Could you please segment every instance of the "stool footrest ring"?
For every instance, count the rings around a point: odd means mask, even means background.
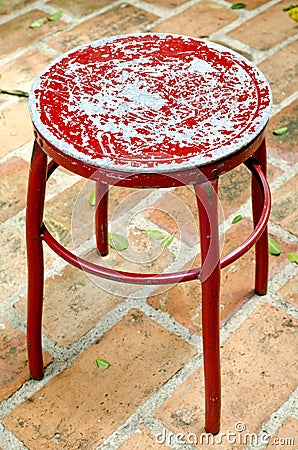
[[[156,274],[140,274],[131,272],[119,271],[95,264],[87,261],[71,252],[64,247],[54,238],[43,224],[42,231],[42,235],[43,239],[52,250],[70,264],[93,275],[111,280],[125,283],[147,285],[155,285],[172,284],[189,281],[196,279],[200,279],[201,268],[197,268],[184,271],[170,273]],[[257,241],[261,236],[268,222],[270,213],[271,199],[269,186],[266,178],[259,164],[252,158],[244,162],[257,180],[263,192],[263,210],[259,220],[253,231],[245,241],[237,248],[220,260],[220,267],[223,268],[235,261],[249,250]]]
[[[236,249],[221,259],[221,269],[232,263],[247,252],[250,248],[251,249],[261,236],[268,222],[270,214],[271,206],[271,195],[270,190],[267,179],[260,166],[256,160],[251,157],[244,163],[247,167],[252,173],[252,174],[257,180],[262,190],[263,194],[263,208],[262,213],[258,222],[253,231],[245,241]]]

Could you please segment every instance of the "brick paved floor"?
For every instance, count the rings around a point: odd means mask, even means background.
[[[269,159],[269,177],[272,190],[273,206],[269,230],[282,248],[281,256],[270,256],[270,284],[268,294],[261,298],[253,294],[253,269],[254,255],[252,251],[222,272],[222,357],[223,391],[222,432],[230,436],[218,435],[215,442],[201,442],[204,425],[201,331],[200,290],[195,282],[174,286],[170,289],[119,286],[97,281],[65,264],[46,248],[46,277],[44,319],[44,354],[47,367],[44,379],[38,382],[29,379],[25,343],[26,269],[24,238],[25,194],[33,134],[27,107],[27,99],[0,94],[1,143],[0,148],[1,243],[0,338],[0,449],[130,449],[245,449],[258,439],[254,448],[298,449],[296,396],[297,392],[297,336],[298,276],[297,266],[288,260],[287,255],[297,251],[297,185],[298,99],[297,82],[298,26],[283,10],[291,1],[247,0],[245,9],[231,9],[232,0],[129,0],[125,2],[108,0],[5,0],[0,2],[0,88],[27,90],[38,72],[57,55],[79,44],[105,36],[140,31],[173,32],[201,37],[206,36],[245,55],[262,69],[272,86],[274,105],[268,135]],[[188,188],[156,193],[113,188],[111,192],[111,215],[114,230],[119,231],[128,226],[131,249],[119,255],[112,249],[107,260],[111,267],[133,269],[141,265],[133,259],[133,250],[149,257],[141,269],[157,271],[176,264],[178,255],[186,268],[199,263],[199,256],[192,252],[196,239],[196,212],[193,194]],[[87,201],[93,187],[64,170],[58,170],[48,183],[46,216],[61,239],[71,245],[70,229],[76,245],[81,245],[92,236],[92,208]],[[251,228],[249,201],[249,178],[246,169],[239,168],[221,178],[220,196],[226,232],[222,241],[224,254],[238,244]],[[147,239],[135,224],[176,234],[175,242],[162,251],[158,243]],[[53,14],[58,10],[63,10],[62,18],[33,30],[29,25],[36,19]],[[107,359],[111,365],[107,370],[98,369],[93,362],[98,357]],[[275,137],[273,129],[288,125],[288,133]],[[231,219],[240,212],[244,219],[231,226]],[[84,247],[91,261],[96,259],[95,253]]]

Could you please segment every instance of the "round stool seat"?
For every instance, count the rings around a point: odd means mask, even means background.
[[[48,153],[67,157],[74,171],[76,165],[84,164],[119,177],[123,174],[160,173],[187,171],[200,167],[218,165],[223,160],[232,160],[232,156],[251,145],[264,129],[269,117],[271,100],[270,91],[267,81],[259,70],[245,58],[219,45],[189,37],[164,34],[137,34],[103,39],[76,48],[58,58],[42,72],[33,85],[30,97],[30,111],[35,128]]]

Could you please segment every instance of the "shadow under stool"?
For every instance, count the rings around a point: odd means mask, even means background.
[[[44,374],[41,339],[44,278],[43,241],[55,252],[69,263],[87,272],[109,280],[128,283],[161,285],[196,280],[202,284],[202,322],[205,386],[205,429],[215,435],[219,430],[221,394],[220,375],[220,322],[219,315],[220,269],[231,263],[255,245],[255,292],[260,295],[266,294],[268,278],[268,243],[267,224],[270,212],[270,192],[266,177],[266,156],[265,133],[271,107],[270,89],[264,76],[250,61],[225,47],[206,41],[179,35],[145,33],[106,38],[76,48],[62,55],[44,70],[34,82],[29,101],[35,136],[28,187],[26,226],[28,269],[28,300],[27,341],[30,373],[33,378],[41,379]],[[43,222],[44,199],[47,180],[59,165],[82,177],[94,180],[96,187],[95,231],[97,250],[102,255],[108,254],[108,192],[111,185],[132,188],[167,188],[189,185],[193,186],[196,196],[200,229],[201,267],[173,273],[145,274],[118,271],[86,261],[61,245],[50,233]],[[244,242],[231,253],[220,259],[217,191],[219,177],[243,163],[251,172],[251,195],[254,229]]]

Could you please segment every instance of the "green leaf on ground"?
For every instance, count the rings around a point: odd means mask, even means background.
[[[289,255],[288,253],[288,258],[290,262],[298,264],[298,254],[294,253],[290,253]]]
[[[160,240],[164,238],[165,238],[166,234],[165,232],[158,230],[138,229],[144,232],[151,238],[155,240]]]
[[[232,5],[231,8],[232,9],[242,9],[246,7],[246,4],[242,3],[236,3]]]
[[[283,126],[285,127],[278,128],[273,131],[273,134],[276,135],[283,135],[283,134],[287,133],[288,129],[288,127],[287,126]]]
[[[21,97],[29,97],[29,93],[24,91],[18,90],[13,90],[1,89],[0,87],[0,94],[6,94],[13,95]]]
[[[61,19],[61,18],[63,14],[64,13],[60,10],[53,14],[49,17],[49,21],[55,21]]]
[[[233,224],[234,224],[242,220],[242,215],[238,214],[240,215],[237,215],[233,218],[232,223]]]
[[[106,360],[102,358],[96,358],[94,361],[94,362],[98,368],[103,369],[107,369],[110,365],[110,363]]]
[[[168,247],[173,241],[175,236],[175,234],[172,234],[168,236],[160,243],[160,246],[164,247]]]
[[[273,255],[277,255],[277,256],[281,253],[281,249],[279,245],[274,239],[273,237],[269,236],[268,239],[269,249],[269,253]]]
[[[294,4],[296,5],[289,5],[288,7],[282,8],[282,11],[288,11],[294,8],[298,7],[298,4]]]
[[[30,28],[36,29],[34,28],[39,28],[44,25],[47,21],[47,18],[45,17],[41,18],[40,18],[31,23]]]
[[[96,195],[95,191],[93,191],[90,196],[88,202],[90,206],[95,206],[96,202]]]
[[[123,236],[119,234],[115,233],[108,232],[108,243],[110,247],[118,251],[122,251],[128,248],[129,247],[129,243],[127,239]]]

